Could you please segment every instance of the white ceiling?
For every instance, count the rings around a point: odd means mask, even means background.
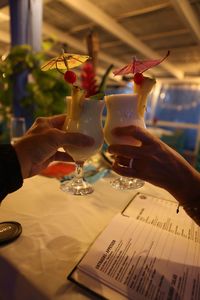
[[[116,67],[120,67],[128,63],[135,54],[139,59],[150,58],[156,59],[164,56],[169,49],[171,53],[167,60],[158,67],[150,71],[156,78],[170,82],[181,81],[200,82],[200,0],[128,0],[61,0],[45,0],[44,4],[43,40],[54,39],[55,43],[51,53],[58,53],[63,44],[67,44],[68,52],[86,53],[87,49],[85,40],[88,33],[92,28],[98,35],[100,44],[100,48],[98,56],[98,72],[101,73],[112,63]],[[9,49],[10,45],[9,22],[9,12],[8,7],[2,7],[0,11],[0,55]]]

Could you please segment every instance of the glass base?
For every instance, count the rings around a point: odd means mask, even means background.
[[[144,181],[136,178],[122,177],[118,177],[110,182],[111,186],[116,189],[122,190],[137,189],[143,187],[145,183]]]
[[[69,181],[65,181],[61,183],[60,188],[62,191],[72,193],[70,194],[77,195],[86,195],[92,193],[93,193],[94,190],[92,186],[87,182],[86,182],[81,178],[73,178],[73,179]]]

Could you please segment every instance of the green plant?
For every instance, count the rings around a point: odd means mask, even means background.
[[[1,62],[0,67],[0,115],[4,120],[11,114],[13,113],[13,102],[14,80],[17,75],[27,71],[28,77],[25,94],[21,99],[20,104],[28,110],[34,108],[33,111],[34,117],[41,116],[46,116],[64,112],[65,108],[65,96],[69,95],[70,91],[70,88],[59,74],[54,70],[47,73],[40,70],[41,63],[44,59],[44,54],[40,53],[34,53],[28,45],[20,45],[12,48],[6,59]]]

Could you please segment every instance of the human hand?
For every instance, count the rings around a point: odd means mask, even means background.
[[[37,118],[33,125],[26,133],[22,139],[17,142],[14,146],[21,168],[23,178],[30,177],[39,173],[43,169],[47,167],[50,162],[55,161],[69,161],[74,162],[71,156],[65,152],[59,152],[57,148],[69,145],[73,145],[82,147],[90,145],[93,145],[94,141],[91,137],[78,133],[67,133],[62,130],[66,115],[59,115],[52,117],[43,117]]]
[[[112,133],[122,137],[127,136],[132,137],[141,141],[141,146],[119,145],[113,145],[109,146],[108,151],[116,156],[113,166],[114,171],[124,176],[135,177],[149,182],[167,190],[181,203],[188,201],[189,196],[191,200],[191,192],[193,193],[192,197],[194,198],[199,195],[200,177],[199,173],[178,153],[156,137],[152,135],[145,129],[134,126],[127,126],[129,127],[117,128]]]

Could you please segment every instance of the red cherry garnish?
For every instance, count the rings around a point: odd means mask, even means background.
[[[144,77],[142,73],[135,73],[134,77],[133,78],[134,82],[139,85],[141,85],[144,79]]]
[[[73,71],[67,70],[64,75],[64,77],[65,81],[71,84],[75,83],[77,78],[76,79],[76,75]]]

